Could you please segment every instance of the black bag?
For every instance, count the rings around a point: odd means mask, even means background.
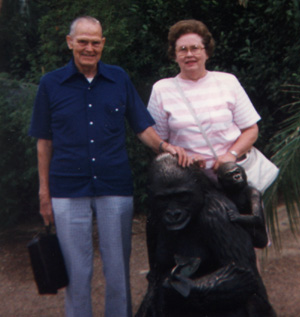
[[[56,234],[50,233],[50,225],[46,229],[46,233],[40,233],[28,243],[27,248],[28,248],[31,264],[33,271],[36,284],[38,288],[39,294],[57,294],[57,290],[68,285],[68,278],[63,257],[61,251],[58,240]]]

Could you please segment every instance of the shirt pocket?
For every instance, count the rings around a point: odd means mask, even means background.
[[[117,131],[121,129],[123,127],[124,123],[124,119],[126,108],[125,104],[124,103],[120,103],[118,104],[106,104],[105,107],[105,127],[109,130],[113,132],[113,131]]]

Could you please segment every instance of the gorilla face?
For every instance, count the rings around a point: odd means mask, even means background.
[[[186,227],[190,221],[192,217],[192,206],[195,199],[193,190],[188,186],[182,186],[179,184],[176,186],[170,186],[167,188],[162,189],[153,196],[156,201],[156,206],[158,206],[161,213],[162,220],[168,230],[180,230]]]
[[[197,211],[203,202],[203,191],[199,188],[197,180],[192,172],[191,168],[183,168],[177,165],[177,158],[164,154],[155,161],[150,174],[151,206],[152,211],[155,215],[156,218],[161,220],[168,230],[183,230],[197,215],[195,211]]]
[[[228,162],[220,166],[217,173],[218,177],[218,178],[223,187],[227,189],[236,189],[244,187],[247,183],[247,178],[245,172],[243,168],[237,164],[232,162]]]

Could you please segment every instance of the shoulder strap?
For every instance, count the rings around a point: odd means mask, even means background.
[[[174,78],[174,82],[186,105],[194,119],[200,130],[205,140],[211,151],[212,152],[215,159],[218,159],[218,157],[214,149],[213,148],[211,143],[208,138],[206,133],[203,128],[198,118],[197,117],[195,112],[190,102],[186,97],[184,94],[184,93],[178,82],[178,78]]]

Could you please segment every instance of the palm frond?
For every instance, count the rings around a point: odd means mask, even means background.
[[[267,222],[276,245],[280,246],[279,224],[277,214],[279,204],[284,204],[286,208],[287,213],[291,230],[295,233],[298,229],[300,212],[300,203],[299,199],[300,195],[300,113],[299,109],[300,105],[300,86],[296,85],[286,85],[284,91],[291,94],[294,101],[282,107],[289,116],[283,122],[275,136],[272,138],[271,143],[274,145],[273,150],[275,154],[271,158],[274,163],[281,169],[278,177],[274,184],[268,189],[264,195],[265,206]]]

